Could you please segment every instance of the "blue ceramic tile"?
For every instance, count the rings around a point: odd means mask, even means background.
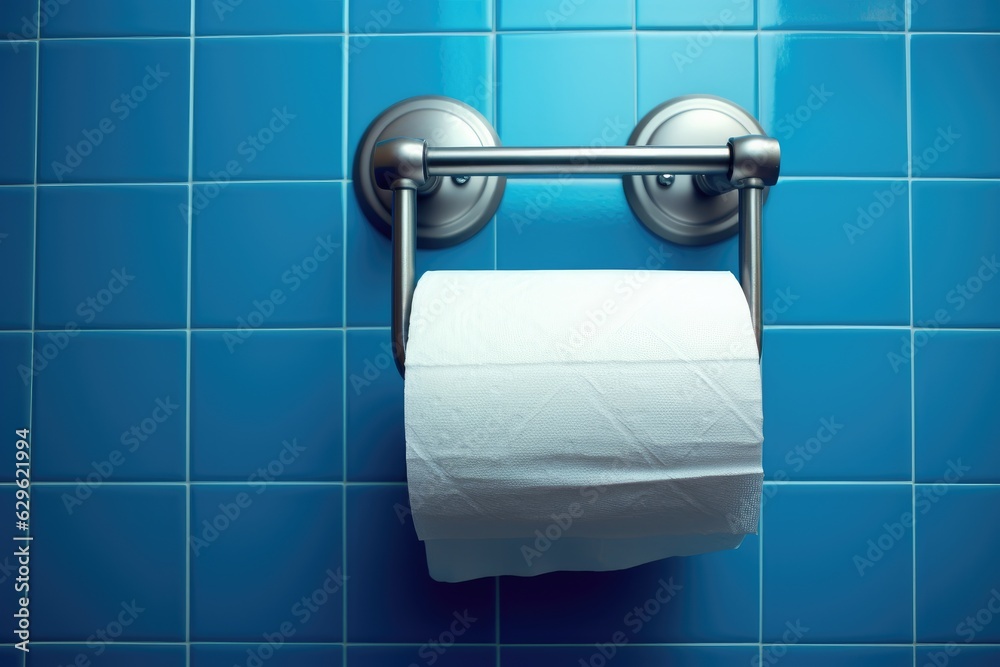
[[[10,49],[5,43],[0,51],[0,89],[6,91],[4,102],[0,109],[0,151],[5,157],[0,163],[0,183],[32,183],[34,179],[35,150],[34,139],[36,112],[36,83],[35,79],[36,43],[9,42]]]
[[[912,118],[912,167],[914,176],[957,177],[996,177],[998,164],[995,156],[1000,149],[1000,129],[997,125],[995,111],[1000,105],[1000,91],[994,86],[983,85],[979,74],[986,63],[1000,62],[1000,35],[918,35],[911,38]]]
[[[548,0],[497,0],[499,29],[504,30],[548,29],[578,29],[631,28],[633,23],[633,0],[608,0],[598,3],[580,1]]]
[[[185,641],[185,542],[186,506],[184,485],[133,486],[105,485],[95,489],[81,505],[67,503],[67,496],[75,493],[74,485],[35,486],[32,492],[31,599],[32,641],[87,641],[97,644],[96,631],[101,630],[108,637],[116,634],[119,641]]]
[[[995,407],[1000,404],[1000,331],[981,332],[919,331],[915,332],[915,462],[917,482],[1000,482],[1000,454]]]
[[[0,531],[0,539],[4,540],[8,546],[7,552],[0,560],[0,620],[0,630],[7,641],[13,642],[21,640],[15,637],[14,632],[19,627],[14,615],[21,608],[20,600],[25,593],[29,593],[29,598],[33,598],[33,590],[15,590],[16,586],[23,586],[23,582],[18,582],[19,557],[15,554],[25,542],[15,542],[15,537],[25,537],[25,531],[16,529],[13,518]],[[16,488],[12,485],[0,486],[0,501],[13,511],[17,500],[15,493]],[[35,609],[33,599],[29,599],[29,623],[34,621]],[[13,447],[10,451],[10,470],[14,469]],[[0,653],[0,664],[11,664],[2,660],[7,657]],[[17,436],[11,431],[9,436],[12,442]],[[35,638],[34,629],[30,627],[32,640]],[[34,551],[29,545],[29,559]],[[29,562],[29,566],[34,570],[34,562]]]
[[[624,145],[634,127],[635,63],[635,43],[631,33],[610,33],[536,34],[508,34],[500,36],[497,47],[498,75],[502,83],[498,96],[499,136],[505,145],[548,146],[573,145],[591,146]]]
[[[910,317],[909,205],[907,181],[787,181],[771,189],[765,212],[763,259],[765,294],[780,289],[795,295],[795,301],[788,309],[773,310],[774,316],[765,322],[769,324],[826,324],[909,325]]]
[[[359,210],[353,191],[349,196],[347,207],[347,325],[352,326],[390,326],[390,296],[391,244],[388,238],[375,229]],[[470,239],[456,246],[442,249],[418,249],[416,257],[417,278],[427,270],[478,270],[494,268],[494,235],[492,222]]]
[[[232,184],[222,189],[212,185],[196,185],[193,194],[192,325],[200,327],[320,327],[341,326],[343,317],[343,187],[338,183],[283,183],[279,184]]]
[[[342,75],[343,37],[279,37],[238,39],[198,39],[195,46],[194,171],[196,180],[210,180],[219,184],[234,179],[335,179],[343,176],[342,154]]]
[[[695,3],[684,0],[637,0],[637,27],[642,28],[673,28],[704,29],[709,36],[725,29],[752,28],[755,24],[754,13],[754,0],[706,0]]]
[[[196,485],[191,492],[191,640],[196,641],[259,641],[262,637],[273,645],[280,638],[287,642],[336,642],[342,640],[344,582],[342,543],[343,486],[339,485],[277,485],[257,481],[247,485]]]
[[[38,26],[39,22],[38,15],[39,5],[38,0],[8,0],[0,6],[0,39],[13,40],[32,39],[38,36]]]
[[[188,189],[182,186],[76,186],[40,188],[38,192],[36,326],[40,328],[65,328],[71,321],[81,328],[185,328],[187,320],[187,220],[178,214],[179,207],[187,205]]]
[[[756,117],[757,99],[756,36],[751,33],[722,34],[714,37],[711,42],[703,45],[698,42],[699,33],[666,33],[646,34],[640,33],[637,39],[637,70],[638,112],[641,117],[660,104],[672,98],[693,93],[715,95],[725,98],[743,107]]]
[[[186,653],[184,645],[167,645],[151,646],[121,645],[96,641],[92,644],[44,645],[32,645],[30,652],[27,656],[26,667],[57,667],[81,665],[88,665],[92,667],[130,667],[140,664],[144,667],[186,667]]]
[[[603,640],[600,646],[593,645],[570,647],[503,647],[500,653],[500,664],[504,667],[573,667],[612,664],[616,667],[644,667],[652,665],[668,665],[672,667],[732,667],[753,664],[758,655],[757,646],[703,647],[685,647],[615,646],[612,635]]]
[[[492,38],[485,36],[451,35],[383,37],[363,35],[351,37],[348,50],[349,91],[364,90],[362,95],[348,95],[348,144],[347,149],[349,164],[354,165],[355,149],[368,125],[390,105],[410,97],[424,95],[440,95],[455,98],[475,108],[492,122],[495,91]],[[421,62],[421,67],[410,70],[405,77],[396,77],[390,85],[374,85],[373,82],[382,81],[388,72],[396,70],[401,62]]]
[[[274,643],[264,642],[249,644],[193,644],[191,648],[191,667],[231,667],[235,665],[256,665],[257,661],[270,667],[341,667],[343,650],[340,645],[330,646],[278,644],[276,637]]]
[[[339,480],[342,474],[343,334],[338,331],[255,331],[243,339],[239,331],[195,332],[192,336],[191,384],[192,392],[191,443],[191,477],[201,480],[289,481],[300,480]]]
[[[716,643],[757,641],[759,626],[759,542],[755,535],[746,537],[739,549],[683,558],[672,558],[625,570],[610,572],[559,572],[533,578],[503,577],[500,583],[500,632],[503,643],[569,643],[590,644],[609,641],[619,631],[631,643],[679,642]],[[615,600],[614,604],[594,604],[594,600]],[[719,599],[726,599],[724,607],[717,604]]]
[[[763,34],[760,38],[760,120],[768,134],[782,142],[782,175],[875,176],[905,175],[907,159],[905,49],[902,35],[831,35],[791,34]],[[851,150],[832,150],[839,146],[850,146]]]
[[[27,654],[13,646],[0,646],[0,661],[5,661],[2,663],[11,667],[21,667],[24,663],[22,661],[26,659]],[[36,650],[37,647],[33,646],[32,651]]]
[[[410,667],[414,665],[434,665],[438,667],[497,667],[496,651],[495,647],[473,647],[451,646],[448,642],[450,638],[446,634],[441,642],[440,635],[419,646],[349,646],[347,650],[347,667],[367,667],[371,665],[382,667]]]
[[[836,3],[824,2],[820,0],[759,0],[761,28],[788,30],[799,29],[904,31],[904,0],[842,0]]]
[[[76,37],[167,36],[190,34],[190,4],[186,2],[159,2],[151,3],[141,0],[49,0],[42,3],[43,13],[48,17],[41,30],[42,37]]]
[[[34,191],[31,187],[19,188],[0,188],[0,272],[0,284],[6,286],[0,292],[0,329],[30,329],[32,325],[31,307],[33,287],[32,283],[34,248]]]
[[[968,31],[973,32],[1000,32],[1000,6],[990,0],[965,0],[958,2],[931,2],[920,0],[912,4],[910,30],[915,31],[956,32]]]
[[[994,530],[983,530],[985,517],[996,517],[1000,511],[1000,486],[967,487],[940,485],[916,485],[915,491],[917,567],[916,576],[916,639],[921,642],[1000,643],[1000,624],[994,622],[1000,615],[1000,584],[997,580],[997,564],[1000,551],[1000,536]]]
[[[777,489],[770,492],[763,511],[763,642],[822,644],[843,642],[860,643],[911,643],[913,618],[912,606],[912,502],[910,485],[765,485]]]
[[[37,333],[33,412],[35,457],[32,462],[33,478],[45,480],[79,481],[75,494],[79,499],[104,482],[148,480],[185,480],[186,463],[186,335],[182,332],[130,333],[76,332]]]
[[[583,179],[566,177],[553,179],[529,179],[509,180],[497,216],[497,268],[506,270],[531,269],[646,269],[738,270],[735,240],[697,247],[676,246],[649,232],[630,212],[620,179]]]
[[[347,417],[347,478],[352,481],[406,481],[403,409],[403,382],[396,369],[388,329],[376,330],[347,330]]]
[[[407,0],[352,0],[349,5],[350,11],[349,24],[351,33],[367,36],[390,33],[457,31],[488,31],[492,29],[494,11],[493,0],[423,0],[418,3]]]
[[[765,333],[762,368],[765,421],[763,462],[767,480],[909,480],[911,469],[910,386],[909,330],[771,330]]]
[[[347,487],[347,555],[350,591],[347,600],[347,640],[353,643],[400,642],[422,644],[449,632],[463,631],[455,639],[456,643],[493,643],[495,639],[495,579],[483,579],[456,584],[435,582],[428,575],[423,544],[417,540],[410,515],[407,488],[403,485],[352,485]]]
[[[760,665],[775,665],[780,661],[781,667],[840,667],[844,665],[855,667],[913,667],[913,649],[908,647],[862,646],[825,646],[821,647],[783,644],[763,645]]]
[[[31,335],[27,333],[0,333],[0,393],[5,397],[0,406],[0,433],[8,435],[7,442],[0,445],[10,461],[15,461],[17,436],[15,432],[21,429],[30,429],[29,414],[31,359],[32,354]],[[15,467],[11,465],[5,470],[0,467],[0,481],[14,481]]]
[[[343,32],[344,0],[286,0],[276,3],[265,0],[194,0],[196,34],[201,35],[334,33]]]
[[[1000,222],[994,213],[1000,206],[1000,182],[915,182],[913,186],[913,260],[914,320],[917,325],[929,327],[967,327],[1000,326]],[[949,221],[963,221],[959,224],[949,224]]]
[[[42,41],[40,57],[40,100],[38,139],[38,180],[44,182],[145,182],[188,181],[190,39],[119,39],[113,40]]]
[[[918,646],[916,650],[916,667],[939,667],[943,665],[947,667],[994,667],[1000,663],[1000,647],[987,647],[953,643],[945,645]]]

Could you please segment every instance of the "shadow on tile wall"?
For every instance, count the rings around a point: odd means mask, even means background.
[[[1000,664],[1000,472],[1000,157],[994,65],[1000,61],[1000,4],[984,0],[870,0],[349,0],[6,0],[0,8],[0,342],[1,506],[14,508],[16,429],[32,429],[31,654],[15,649],[17,559],[0,555],[0,664],[29,666],[580,665],[986,666]],[[369,120],[392,102],[416,94],[447,94],[477,107],[510,145],[624,144],[637,119],[670,96],[718,94],[746,106],[783,145],[783,178],[767,204],[765,239],[765,488],[761,532],[734,551],[664,561],[613,573],[565,573],[448,585],[431,581],[407,510],[401,386],[388,351],[388,242],[362,218],[349,177],[356,144]],[[653,255],[665,269],[736,269],[736,243],[689,249],[659,241],[633,219],[617,179],[512,181],[494,222],[455,249],[419,251],[418,269],[637,268]]]

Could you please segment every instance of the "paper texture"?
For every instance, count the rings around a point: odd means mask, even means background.
[[[430,572],[437,580],[454,581],[501,574],[532,575],[550,571],[619,569],[661,558],[736,547],[745,534],[756,532],[760,505],[762,420],[759,362],[745,298],[736,279],[728,272],[638,271],[586,271],[428,272],[419,280],[414,296],[406,358],[405,407],[407,473],[413,518],[418,537],[426,542]]]

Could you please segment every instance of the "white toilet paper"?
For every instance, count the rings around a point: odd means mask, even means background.
[[[761,483],[762,410],[758,355],[745,298],[737,281],[729,272],[658,272],[640,271],[590,271],[426,272],[416,286],[410,323],[404,391],[408,483],[416,535],[425,542],[431,576],[441,581],[457,581],[502,574],[533,575],[556,570],[608,570],[629,567],[665,557],[731,548],[757,529]]]

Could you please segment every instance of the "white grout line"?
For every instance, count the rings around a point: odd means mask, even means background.
[[[348,496],[346,487],[348,480],[347,395],[348,362],[347,335],[346,329],[342,335],[342,478],[344,485],[341,491],[342,511],[341,515],[342,527],[341,565],[345,578],[342,590],[341,664],[347,666],[348,622],[348,598],[350,586],[350,573],[348,569]],[[349,2],[345,0],[343,8],[343,27],[345,34],[342,45],[342,70],[341,131],[342,145],[341,165],[344,178],[349,177],[352,166],[347,163],[348,147],[349,100],[350,92],[349,80],[350,30]],[[347,328],[347,286],[349,257],[347,250],[348,235],[347,202],[351,187],[347,182],[341,185],[342,261],[342,282],[341,286],[342,306],[342,326]]]
[[[909,274],[910,336],[910,349],[914,350],[910,360],[911,400],[910,404],[911,452],[911,481],[910,485],[911,505],[911,516],[916,517],[915,479],[916,430],[915,407],[915,380],[916,352],[913,344],[915,336],[913,262],[913,181],[912,96],[911,41],[910,31],[911,13],[911,0],[904,0],[905,85],[906,95],[907,183],[908,205],[908,252]],[[917,521],[916,520],[910,533],[911,545],[911,597],[912,615],[911,638],[915,648],[917,640],[917,560],[916,543]],[[916,653],[914,647],[914,661]]]
[[[193,213],[194,149],[195,33],[196,0],[190,1],[189,71],[188,185],[187,218],[187,293],[186,300],[187,310],[186,343],[186,398],[185,451],[186,461],[185,472],[186,524],[184,540],[186,582],[185,601],[185,627],[186,665],[190,667],[191,661],[191,557],[189,545],[192,516],[191,469],[191,390],[192,353],[193,267],[193,234],[194,218]]]

